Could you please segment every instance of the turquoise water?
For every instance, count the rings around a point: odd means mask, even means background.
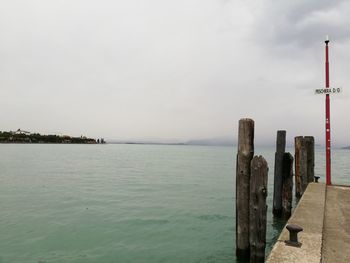
[[[101,262],[235,262],[235,220],[234,216],[235,176],[235,162],[236,148],[229,147],[138,145],[7,145],[1,144],[0,151],[0,263],[17,262],[41,262]],[[274,222],[271,215],[274,147],[256,148],[256,154],[262,154],[267,160],[270,167],[269,178],[267,251],[269,251],[284,222]],[[333,183],[349,183],[350,165],[350,151],[336,149],[333,153]],[[323,150],[316,149],[316,174],[323,176]]]

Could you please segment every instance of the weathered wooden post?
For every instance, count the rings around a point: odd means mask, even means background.
[[[242,119],[239,121],[238,142],[238,149],[236,167],[236,256],[239,258],[249,257],[250,250],[249,243],[249,202],[251,163],[254,153],[254,121],[251,119]]]
[[[301,195],[301,184],[300,165],[300,153],[302,145],[302,136],[299,136],[294,138],[295,150],[295,195],[296,197],[300,197]]]
[[[278,132],[277,130],[276,149],[275,155],[274,176],[274,183],[273,204],[273,214],[278,217],[281,216],[282,210],[282,186],[283,182],[282,181],[283,157],[285,152],[286,138],[286,131],[284,130],[279,130]]]
[[[250,200],[249,215],[250,227],[249,231],[250,251],[250,262],[253,263],[264,262],[265,257],[266,235],[266,221],[267,207],[266,203],[267,191],[268,167],[266,160],[261,156],[255,156],[251,162],[250,192]]]
[[[301,137],[303,136],[295,137],[295,189],[296,189],[295,193],[296,197],[301,197],[305,191],[309,182],[313,182],[314,178],[314,138],[311,136]]]
[[[298,199],[299,198],[301,197],[307,185],[307,153],[305,147],[305,141],[303,136],[297,136],[299,137],[295,137],[295,195]]]
[[[305,146],[305,141],[303,138],[303,141],[300,153],[300,164],[299,164],[301,180],[301,191],[300,196],[302,196],[306,189],[308,184],[307,171],[307,152]]]
[[[304,138],[305,142],[305,146],[307,154],[307,182],[309,183],[314,181],[314,172],[315,160],[314,153],[315,149],[314,138],[313,136],[305,136]]]
[[[283,156],[283,168],[282,173],[283,177],[282,192],[282,218],[283,216],[286,220],[287,219],[291,216],[292,205],[293,193],[292,195],[293,187],[293,156],[289,153],[285,153]]]

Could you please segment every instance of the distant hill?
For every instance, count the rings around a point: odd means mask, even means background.
[[[112,139],[107,141],[110,144],[126,144],[145,145],[184,145],[186,144],[182,142],[172,141],[166,141],[158,140],[160,141],[154,140],[114,140]]]
[[[158,145],[192,145],[213,146],[233,146],[234,142],[232,138],[226,137],[216,137],[218,138],[199,139],[189,140],[184,142],[171,140],[167,141],[167,140],[136,140],[108,140],[108,143],[117,144],[137,144]]]
[[[347,147],[343,147],[340,149],[349,149],[350,151],[350,146],[345,146]]]
[[[228,137],[220,137],[216,138],[202,139],[194,140],[190,140],[185,143],[188,145],[194,145],[213,146],[232,146],[235,144],[233,139]]]

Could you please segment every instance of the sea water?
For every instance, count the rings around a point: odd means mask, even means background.
[[[122,262],[235,262],[235,169],[236,147],[175,146],[159,145],[123,145],[119,144],[95,145],[67,145],[1,144],[0,149],[0,263],[14,263],[96,262],[103,263]],[[285,222],[273,220],[271,210],[272,206],[273,186],[274,147],[257,147],[254,153],[265,157],[269,165],[268,191],[267,254],[270,250]],[[350,183],[350,150],[333,150],[333,183]],[[315,148],[316,163],[315,172],[324,182],[324,149]]]

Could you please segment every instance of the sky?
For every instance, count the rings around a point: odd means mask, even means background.
[[[287,141],[292,142],[295,135],[314,135],[317,144],[324,144],[324,105],[325,95],[315,95],[315,89],[324,88],[324,41],[327,34],[330,39],[330,87],[342,87],[342,94],[331,95],[331,105],[332,145],[350,145],[350,125],[346,117],[350,112],[350,51],[350,1],[344,0],[263,0],[131,0],[127,1],[113,0],[0,0],[0,130],[24,130],[46,134],[66,134],[76,136],[82,135],[110,140],[146,140],[180,142],[194,139],[217,138],[237,138],[239,118],[249,117],[255,120],[255,140],[257,144],[274,144],[277,129],[287,130]]]

